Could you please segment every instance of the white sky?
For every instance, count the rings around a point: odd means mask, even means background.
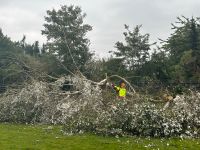
[[[117,41],[123,41],[124,24],[128,25],[132,28],[137,25],[141,24],[143,25],[142,32],[145,33],[149,33],[151,38],[151,42],[155,42],[159,38],[166,39],[170,34],[171,30],[171,26],[170,24],[175,22],[177,16],[183,15],[187,17],[200,17],[200,0],[8,0],[0,0],[0,26],[5,34],[9,36],[13,40],[21,40],[24,34],[27,36],[27,40],[29,43],[38,40],[42,43],[46,41],[45,37],[41,35],[41,31],[43,28],[44,21],[44,17],[46,14],[46,10],[54,8],[58,8],[62,5],[68,5],[72,4],[80,6],[87,15],[85,22],[93,26],[93,30],[87,35],[91,41],[91,51],[95,51],[98,56],[103,57],[107,57],[110,50],[114,50],[114,46]]]

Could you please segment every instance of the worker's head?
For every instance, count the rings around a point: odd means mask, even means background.
[[[120,86],[121,88],[125,88],[126,86],[125,82],[124,81],[120,81]]]

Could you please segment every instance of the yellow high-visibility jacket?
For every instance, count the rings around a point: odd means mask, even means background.
[[[118,96],[121,97],[125,97],[126,95],[126,90],[127,89],[123,88],[117,86],[114,86],[114,87],[118,92]]]

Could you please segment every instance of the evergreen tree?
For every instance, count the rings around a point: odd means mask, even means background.
[[[82,11],[80,7],[70,6],[61,6],[60,10],[55,10],[55,9],[47,11],[47,16],[45,17],[45,21],[46,21],[44,25],[45,29],[42,32],[42,34],[47,36],[48,42],[46,45],[46,51],[47,51],[52,54],[57,56],[58,59],[71,70],[75,70],[78,68],[77,67],[82,70],[83,70],[85,63],[90,59],[92,55],[89,51],[89,41],[86,37],[86,33],[92,29],[91,25],[85,24],[83,22],[84,17],[85,19],[86,14],[82,14]]]
[[[33,56],[35,56],[35,57],[39,55],[40,53],[39,43],[40,42],[36,41],[35,42],[33,45]]]
[[[192,80],[196,82],[196,81],[200,80],[200,54],[199,56],[200,48],[200,26],[199,19],[196,19],[192,17],[191,19],[184,17],[180,18],[179,16],[177,21],[176,24],[172,24],[174,31],[174,33],[168,38],[163,47],[169,55],[169,60],[171,76],[174,80],[178,80],[180,82],[188,81]]]
[[[112,53],[114,53],[116,57],[121,57],[124,61],[124,63],[130,71],[135,71],[140,68],[141,68],[142,65],[146,63],[149,58],[149,52],[150,48],[149,39],[149,34],[144,34],[143,36],[140,32],[140,30],[141,26],[136,26],[133,31],[130,31],[128,26],[126,24],[125,26],[126,32],[123,33],[125,37],[125,43],[121,42],[117,42],[115,46],[118,49]]]

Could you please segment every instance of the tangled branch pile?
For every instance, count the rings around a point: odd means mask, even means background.
[[[122,136],[127,135],[152,136],[156,137],[167,136],[185,136],[200,137],[200,94],[192,92],[191,93],[176,97],[168,109],[164,110],[161,107],[150,102],[146,96],[133,96],[125,101],[119,100],[112,96],[104,96],[109,94],[109,87],[106,91],[103,87],[106,83],[106,79],[98,83],[85,79],[84,77],[63,77],[53,83],[49,83],[38,81],[33,81],[22,88],[14,92],[8,91],[0,96],[0,121],[3,122],[31,123],[62,124],[64,125],[64,131],[68,134],[88,132],[92,132],[97,134],[116,135]],[[67,80],[68,91],[63,91],[61,87],[66,83]]]
[[[164,110],[158,106],[149,102],[146,97],[136,97],[133,99],[125,101],[113,101],[114,105],[107,105],[106,108],[103,104],[96,108],[92,108],[93,104],[89,103],[84,107],[76,114],[72,116],[66,122],[65,129],[68,133],[72,133],[93,132],[97,134],[116,135],[120,136],[129,135],[160,137],[180,136],[199,137],[200,135],[200,99],[200,93],[191,93],[188,95],[184,95],[176,97],[168,110]],[[134,103],[135,100],[138,103]]]

